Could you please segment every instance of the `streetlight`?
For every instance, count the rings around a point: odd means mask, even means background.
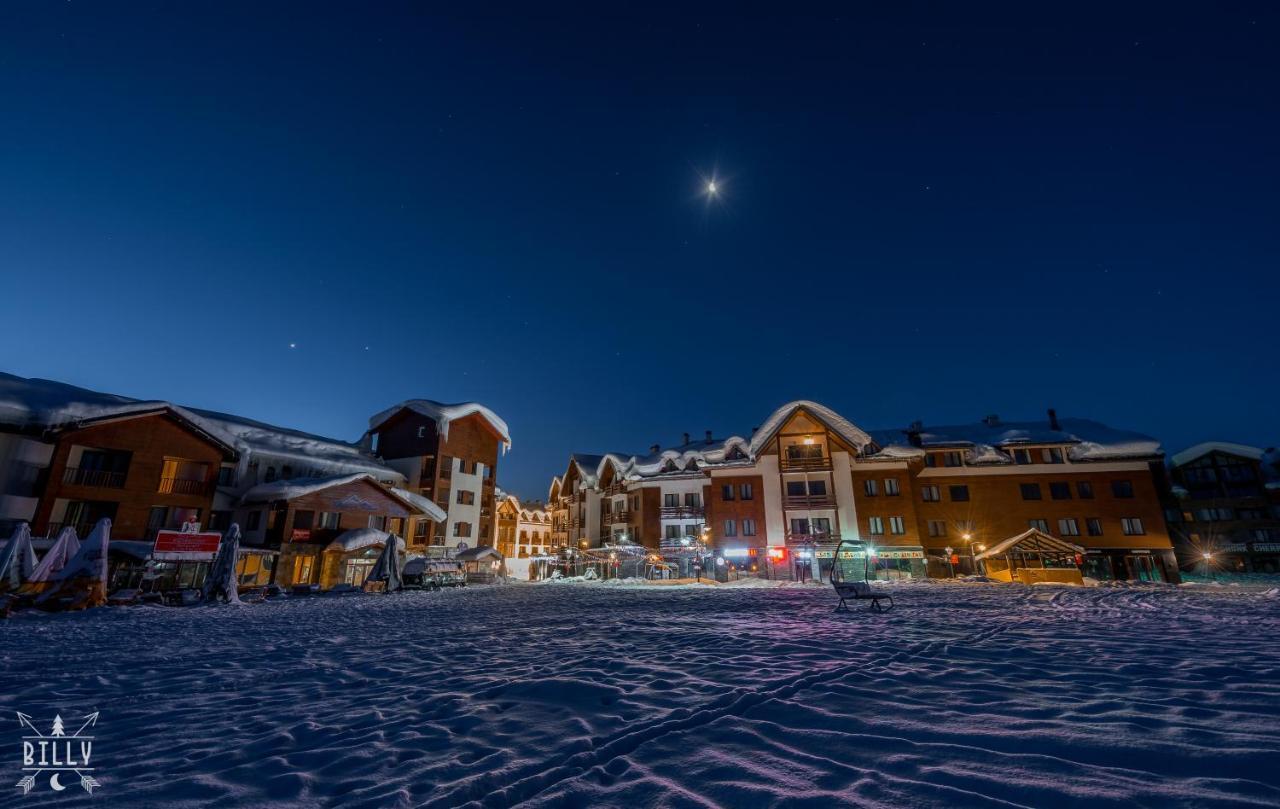
[[[962,535],[963,540],[966,542],[970,551],[971,559],[971,572],[977,574],[976,557],[972,541],[973,538],[971,533],[966,531]]]
[[[1202,555],[1204,559],[1205,575],[1211,578],[1213,578],[1210,565],[1212,560],[1213,554],[1209,551],[1205,551]]]
[[[954,578],[954,565],[952,561],[953,548],[951,546],[947,546],[943,549],[946,555],[950,573],[950,576]]]

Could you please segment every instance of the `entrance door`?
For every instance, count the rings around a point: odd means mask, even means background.
[[[374,564],[374,560],[351,560],[346,563],[343,581],[347,584],[359,587],[363,586]]]
[[[312,561],[312,557],[308,556],[297,556],[294,562],[294,572],[292,582],[294,584],[311,584]]]
[[[1151,557],[1146,555],[1136,555],[1126,557],[1131,574],[1131,579],[1146,582],[1154,582],[1161,581],[1161,578],[1156,570]]]

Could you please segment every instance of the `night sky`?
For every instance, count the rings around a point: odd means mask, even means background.
[[[733,5],[698,13],[644,3],[617,12],[474,7],[469,17],[450,16],[424,5],[123,4],[4,2],[0,14],[0,370],[230,412],[354,440],[371,414],[407,397],[486,402],[510,422],[515,446],[500,468],[500,485],[539,498],[572,451],[640,451],[688,433],[745,434],[788,399],[816,398],[868,429],[1043,415],[1046,406],[1159,436],[1171,452],[1206,438],[1277,444],[1277,349],[1280,15],[1266,3],[1170,6],[1027,4],[978,16],[957,4],[758,16]]]

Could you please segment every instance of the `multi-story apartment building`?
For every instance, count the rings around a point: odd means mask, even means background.
[[[406,488],[436,502],[448,517],[439,525],[428,523],[423,526],[424,535],[411,537],[411,549],[442,555],[482,545],[493,545],[497,538],[496,470],[500,453],[510,446],[510,437],[506,423],[484,405],[469,403],[448,405],[417,398],[396,405],[372,417],[362,445],[406,478]]]
[[[1183,568],[1197,571],[1280,572],[1280,451],[1224,442],[1208,442],[1196,445],[1172,456],[1169,465],[1169,485],[1165,491],[1166,516],[1176,551]]]
[[[878,566],[888,575],[948,575],[971,572],[982,555],[999,551],[1003,560],[1030,553],[1036,541],[1075,551],[1084,575],[1102,578],[1177,580],[1177,572],[1156,486],[1163,456],[1155,439],[1080,419],[1059,419],[1051,410],[1045,422],[1004,423],[992,415],[977,424],[868,432],[817,402],[797,401],[779,408],[749,437],[689,441],[642,456],[574,455],[565,474],[553,480],[551,494],[558,540],[587,547],[606,542],[634,541],[659,551],[698,536],[731,561],[777,573],[806,575],[830,565],[840,538],[863,540],[875,546]]]

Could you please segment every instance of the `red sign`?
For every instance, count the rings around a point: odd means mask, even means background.
[[[311,529],[306,529],[294,528],[291,532],[291,541],[308,541],[311,537]]]
[[[219,532],[186,533],[178,531],[162,530],[157,533],[153,553],[158,554],[203,554],[211,556],[217,552],[222,536]]]

